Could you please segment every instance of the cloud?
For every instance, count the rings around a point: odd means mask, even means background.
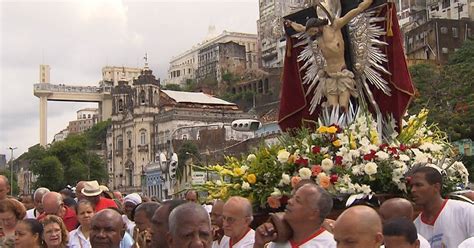
[[[15,154],[26,151],[28,147],[39,142],[39,101],[33,94],[33,85],[39,81],[39,64],[49,64],[51,68],[51,82],[56,84],[85,85],[97,85],[101,78],[102,67],[109,65],[118,66],[143,67],[143,54],[148,53],[150,66],[156,76],[161,78],[166,77],[170,58],[183,52],[200,42],[206,37],[209,25],[215,25],[218,33],[224,30],[239,32],[256,33],[256,21],[258,17],[258,0],[230,1],[144,1],[96,0],[79,0],[73,1],[0,1],[0,74],[0,153],[9,154],[7,147],[13,145],[19,147]],[[77,109],[97,104],[48,102],[48,141],[51,141],[54,134],[66,127],[69,121],[75,119]]]

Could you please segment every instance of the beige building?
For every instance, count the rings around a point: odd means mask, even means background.
[[[99,110],[96,108],[86,108],[77,111],[77,119],[73,121],[70,121],[68,127],[68,133],[72,134],[77,133],[82,133],[87,130],[89,129],[99,121]]]
[[[111,66],[106,66],[102,68],[102,76],[104,81],[106,81],[113,82],[113,86],[114,86],[118,85],[118,81],[123,80],[128,81],[126,82],[132,83],[134,79],[137,79],[140,74],[142,69],[140,68],[125,67]]]
[[[40,83],[50,83],[50,66],[48,65],[40,65],[40,73],[39,77],[40,79]]]
[[[200,50],[219,43],[226,43],[232,41],[245,47],[246,69],[255,69],[258,67],[257,56],[257,35],[253,34],[234,32],[223,31],[222,33],[216,36],[212,36],[212,28],[210,34],[204,41],[194,46],[187,51],[171,59],[168,71],[168,78],[162,83],[167,84],[172,84],[185,85],[187,80],[195,80],[199,64],[199,56]]]

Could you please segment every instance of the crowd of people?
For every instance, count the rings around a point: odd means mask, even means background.
[[[474,205],[466,202],[441,198],[442,175],[432,167],[421,167],[412,172],[411,188],[412,201],[401,198],[394,198],[384,201],[378,210],[366,205],[358,205],[347,208],[335,220],[327,219],[333,207],[333,198],[328,192],[311,181],[301,181],[295,188],[292,196],[288,201],[285,212],[272,215],[271,220],[260,225],[255,230],[251,228],[254,215],[251,202],[246,198],[235,196],[225,200],[215,200],[211,206],[199,204],[199,194],[193,190],[187,191],[183,199],[174,199],[161,202],[151,200],[137,193],[128,194],[124,198],[119,191],[112,191],[95,181],[79,181],[74,192],[70,189],[53,192],[46,188],[36,189],[31,200],[8,197],[9,183],[6,177],[0,175],[0,247],[37,248],[89,247],[140,248],[152,247],[171,248],[201,247],[206,248],[258,248],[262,247],[279,248],[308,248],[353,247],[369,248],[384,247],[388,248],[425,247],[465,248],[474,246]],[[414,207],[421,212],[415,216]]]

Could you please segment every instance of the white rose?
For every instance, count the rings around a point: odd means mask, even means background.
[[[279,162],[284,163],[286,163],[287,162],[290,155],[290,153],[288,151],[284,150],[280,150],[278,153],[277,157]]]
[[[244,165],[245,166],[241,166],[241,170],[242,169],[244,173],[249,169],[249,167]]]
[[[375,155],[377,156],[379,160],[385,160],[389,158],[389,154],[383,151],[378,151]]]
[[[322,160],[321,165],[322,169],[326,172],[330,171],[333,167],[333,161],[330,159],[326,158]]]
[[[367,195],[371,193],[372,190],[371,190],[370,186],[363,184],[360,189],[362,192],[363,193]]]
[[[280,197],[282,195],[281,191],[277,188],[274,188],[274,192],[271,193],[271,196],[276,197]]]
[[[249,154],[247,158],[248,163],[249,162],[253,162],[252,161],[256,160],[256,155],[254,154]]]
[[[404,161],[409,161],[410,159],[410,157],[404,154],[402,154],[399,156],[399,160]]]
[[[364,172],[368,175],[373,175],[377,173],[377,165],[373,162],[368,162],[370,163],[365,164],[364,168]]]
[[[243,190],[247,190],[251,189],[250,184],[247,182],[243,182],[242,184],[242,188]]]
[[[215,183],[217,186],[222,186],[222,182],[220,180],[216,180]]]
[[[361,167],[362,166],[356,165],[351,167],[352,173],[352,174],[356,175],[360,175],[362,174]]]
[[[311,175],[312,175],[312,171],[308,168],[304,167],[299,170],[299,175],[301,178],[302,179],[310,179]]]
[[[282,176],[282,180],[281,180],[283,184],[285,184],[289,185],[291,181],[290,176],[287,174],[283,173]]]

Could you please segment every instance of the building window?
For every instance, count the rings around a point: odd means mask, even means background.
[[[143,105],[146,103],[145,91],[143,90],[141,90],[140,95],[140,104]]]
[[[448,32],[448,31],[447,27],[441,27],[440,30],[441,34],[447,34]]]
[[[444,9],[449,7],[450,5],[450,0],[442,0],[442,8]]]
[[[120,135],[118,138],[117,136],[117,150],[119,151],[123,150],[123,139]]]
[[[118,104],[118,111],[121,112],[123,111],[123,100],[121,99],[119,99]]]
[[[452,30],[452,35],[454,38],[458,38],[459,34],[458,33],[458,29],[455,27],[453,27]]]
[[[449,52],[448,48],[444,47],[442,49],[442,53],[447,54]]]
[[[142,131],[140,134],[140,143],[143,145],[147,144],[146,143],[146,131]]]
[[[128,131],[127,134],[128,144],[128,148],[131,148],[132,147],[131,142],[132,136],[131,131]]]
[[[88,119],[92,118],[91,117],[90,113],[89,115],[88,113]]]

